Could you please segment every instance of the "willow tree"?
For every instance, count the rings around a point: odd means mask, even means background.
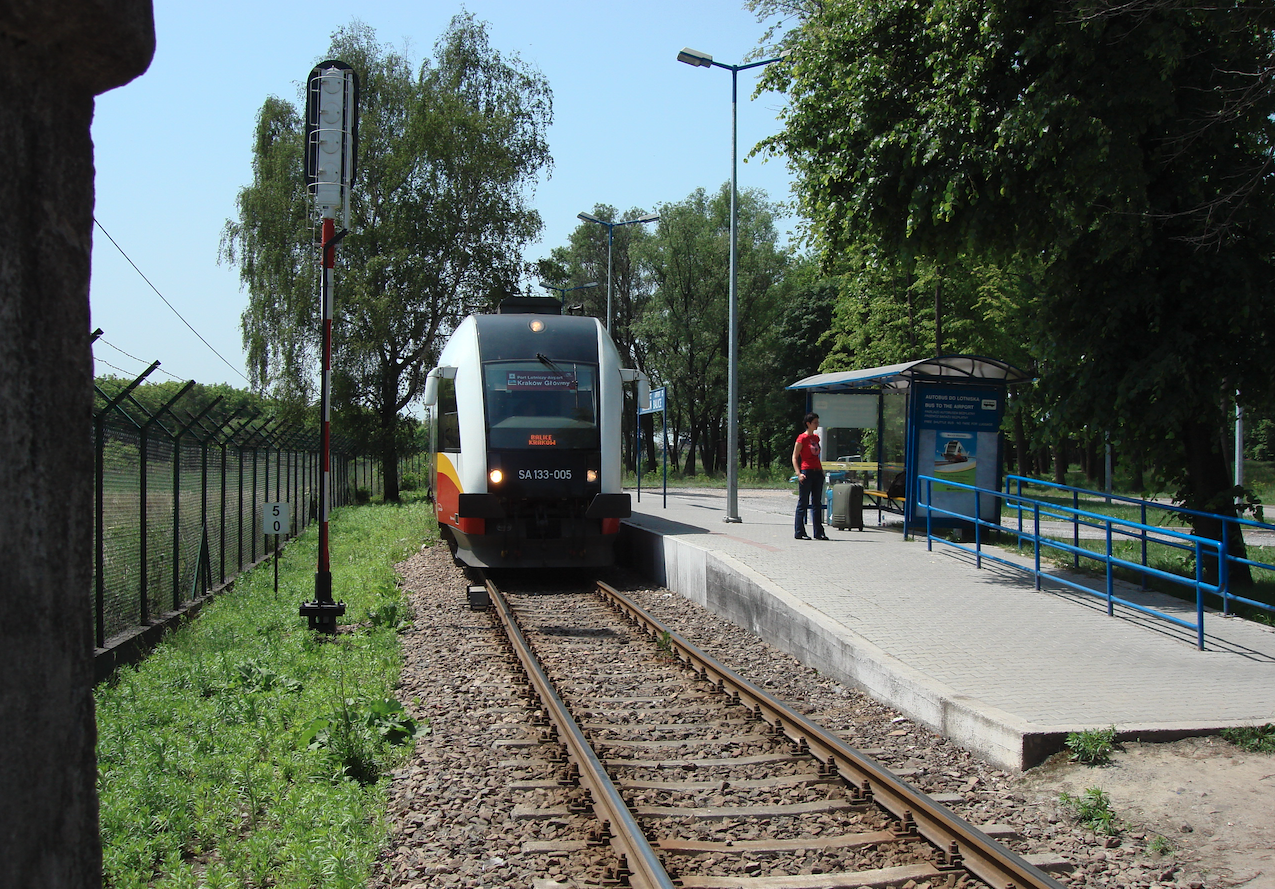
[[[421,394],[425,375],[446,336],[466,313],[489,306],[494,297],[514,287],[524,272],[521,249],[540,232],[541,219],[529,204],[537,176],[551,164],[545,135],[552,116],[550,87],[540,73],[491,47],[485,24],[461,13],[434,46],[434,57],[418,65],[377,41],[374,30],[357,22],[335,33],[326,57],[345,60],[360,78],[360,142],[349,232],[337,251],[333,348],[333,389],[337,423],[343,414],[372,419],[375,443],[382,458],[387,499],[398,500],[397,457],[406,426],[399,414]],[[315,392],[320,327],[316,269],[315,218],[304,187],[302,116],[297,105],[270,96],[260,110],[253,150],[253,182],[238,193],[239,220],[226,222],[221,255],[237,266],[250,298],[240,324],[254,385],[289,400],[311,402]]]

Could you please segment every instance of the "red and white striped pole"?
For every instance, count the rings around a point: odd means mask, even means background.
[[[322,220],[322,337],[320,447],[321,451],[319,504],[320,516],[318,563],[316,577],[316,601],[333,603],[329,543],[329,521],[331,505],[331,387],[333,300],[335,257],[335,219],[329,215]]]
[[[331,387],[334,272],[336,244],[349,230],[336,231],[335,219],[337,204],[343,205],[347,228],[349,216],[349,190],[353,181],[357,139],[357,78],[346,63],[333,60],[319,64],[311,73],[307,89],[307,180],[322,215],[321,248],[321,322],[322,326],[319,509],[319,546],[314,601],[301,604],[300,614],[308,618],[310,629],[327,634],[335,634],[337,618],[345,613],[345,604],[333,600],[329,542],[329,522],[332,494],[331,451]]]

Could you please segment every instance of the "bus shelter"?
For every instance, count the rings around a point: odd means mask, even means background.
[[[924,476],[995,490],[1001,488],[1003,439],[1000,430],[1008,385],[1030,381],[1029,374],[1003,361],[974,355],[948,355],[864,370],[817,374],[786,387],[806,393],[807,409],[820,415],[825,472],[831,480],[858,481],[879,505],[897,508],[904,517],[904,533],[918,521],[917,500],[925,496],[917,477]],[[936,481],[932,483],[933,505],[972,516],[976,505],[973,492]],[[982,498],[982,519],[999,521],[1000,499]],[[935,527],[959,527],[963,523],[951,518],[934,516]]]

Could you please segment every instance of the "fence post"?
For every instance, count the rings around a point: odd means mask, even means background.
[[[1203,595],[1201,585],[1203,581],[1202,572],[1202,553],[1201,544],[1198,539],[1195,544],[1195,583],[1197,627],[1197,650],[1204,650],[1204,618]]]
[[[196,415],[189,417],[186,424],[180,427],[173,437],[173,564],[172,572],[173,588],[173,611],[179,609],[181,602],[180,569],[181,565],[180,556],[181,536],[180,532],[181,452],[181,439],[189,432],[218,404],[223,400],[225,396],[219,396],[208,404]]]
[[[95,510],[96,514],[95,533],[95,632],[97,648],[105,645],[104,609],[105,605],[105,546],[104,523],[104,468],[105,420],[110,411],[119,408],[120,404],[161,364],[156,360],[141,374],[114,396],[110,398],[95,385],[94,387],[107,404],[94,416],[96,453],[95,458],[96,481],[95,486]],[[121,414],[127,417],[121,409]]]
[[[242,405],[223,420],[217,430],[220,454],[220,502],[219,525],[219,583],[226,583],[226,533],[227,511],[227,448],[233,433],[228,432],[230,425],[243,411]]]
[[[1035,588],[1038,592],[1042,588],[1041,579],[1040,512],[1040,504],[1039,500],[1033,500],[1033,506],[1034,524],[1033,528]],[[1021,484],[1019,490],[1020,504],[1021,508]]]
[[[976,487],[975,492],[975,538],[976,568],[981,568],[981,497],[981,493]]]
[[[237,547],[237,555],[236,574],[243,568],[243,515],[244,481],[243,477],[244,469],[244,447],[240,444],[236,447],[238,464],[237,481],[238,498],[236,527]]]
[[[1073,490],[1072,494],[1073,498],[1073,511],[1072,515],[1073,531],[1073,545],[1078,551],[1080,540],[1079,534],[1078,497],[1078,491]],[[1080,557],[1078,552],[1073,549],[1073,567],[1078,569],[1080,565]]]
[[[152,425],[157,425],[167,433],[162,423],[163,416],[195,385],[194,381],[187,381],[181,390],[152,415],[140,426],[139,458],[142,473],[139,482],[141,505],[139,520],[139,555],[141,566],[139,582],[140,616],[143,623],[149,619],[149,492],[148,477],[149,455],[149,430]],[[134,401],[145,412],[145,408]]]
[[[220,440],[220,500],[219,523],[219,578],[218,582],[224,584],[226,580],[225,564],[226,560],[226,529],[227,487],[227,441],[223,436]]]
[[[1229,601],[1230,596],[1229,587],[1229,567],[1231,558],[1229,548],[1229,543],[1231,536],[1231,521],[1223,515],[1221,538],[1219,549],[1218,583],[1223,603],[1223,614],[1229,616],[1230,612]],[[1235,533],[1242,535],[1242,526],[1236,525]]]
[[[1112,523],[1109,519],[1105,522],[1106,534],[1106,576],[1107,610],[1109,616],[1114,615],[1114,605],[1113,601],[1114,591],[1114,571],[1112,563],[1113,549],[1113,538]]]

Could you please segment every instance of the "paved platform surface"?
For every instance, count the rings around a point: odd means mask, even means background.
[[[793,491],[740,491],[740,523],[724,523],[726,496],[723,490],[670,490],[665,508],[660,490],[644,491],[624,532],[644,538],[645,558],[668,586],[748,627],[808,664],[864,688],[878,698],[998,763],[1025,769],[1060,747],[1065,732],[1111,726],[1142,737],[1173,737],[1237,725],[1255,725],[1275,721],[1275,629],[1210,612],[1205,617],[1206,651],[1196,649],[1194,632],[1117,605],[1115,616],[1107,616],[1105,601],[1054,583],[1035,591],[1031,576],[985,561],[976,569],[973,557],[945,547],[927,551],[925,538],[904,541],[898,521],[877,527],[875,510],[865,512],[865,531],[828,529],[829,542],[793,540]],[[1194,621],[1194,609],[1179,600],[1127,586],[1123,596]]]

